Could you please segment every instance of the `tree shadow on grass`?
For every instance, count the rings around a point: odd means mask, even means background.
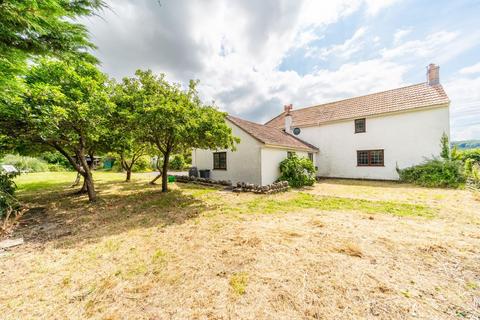
[[[92,204],[88,203],[86,196],[71,196],[72,190],[68,189],[51,191],[47,190],[32,198],[28,197],[29,205],[32,210],[20,224],[13,235],[17,237],[22,236],[28,242],[40,245],[52,243],[57,247],[68,248],[73,247],[80,241],[96,242],[105,237],[122,233],[137,229],[156,227],[162,228],[174,224],[181,224],[207,211],[216,209],[216,205],[208,204],[202,196],[206,192],[216,192],[216,189],[200,187],[193,188],[172,186],[170,191],[166,193],[161,193],[161,185],[149,185],[142,181],[129,182],[97,183],[99,198],[97,202]]]

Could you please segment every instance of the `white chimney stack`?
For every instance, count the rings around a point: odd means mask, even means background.
[[[291,133],[291,129],[293,120],[291,115],[290,112],[293,108],[292,104],[288,105],[286,105],[284,106],[285,118],[285,132],[290,133]]]
[[[430,85],[437,85],[440,83],[439,76],[439,66],[436,65],[432,63],[427,67],[427,83]]]

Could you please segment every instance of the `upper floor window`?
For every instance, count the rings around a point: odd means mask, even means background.
[[[360,150],[362,151],[357,151],[357,166],[384,166],[384,150]]]
[[[216,170],[225,170],[227,169],[226,152],[216,152],[214,153],[213,154],[213,169]]]
[[[354,124],[355,122],[355,133],[362,133],[366,132],[366,119],[364,118],[360,119],[355,119]]]
[[[287,153],[287,157],[290,158],[294,156],[295,154],[295,152],[289,151]]]
[[[308,157],[311,162],[313,163],[314,159],[313,157],[313,153],[308,153]]]

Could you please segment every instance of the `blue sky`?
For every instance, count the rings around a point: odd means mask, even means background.
[[[441,81],[451,100],[451,133],[454,140],[480,138],[480,1],[347,0],[327,1],[299,0],[229,1],[225,0],[191,1],[156,0],[115,0],[100,16],[87,19],[86,23],[98,48],[96,54],[101,60],[104,71],[117,78],[132,75],[136,68],[148,68],[166,74],[170,80],[185,83],[190,79],[200,79],[200,92],[205,102],[213,101],[221,109],[253,121],[264,122],[281,112],[284,104],[292,103],[297,108],[393,88],[425,81],[425,67],[431,62],[439,64]]]

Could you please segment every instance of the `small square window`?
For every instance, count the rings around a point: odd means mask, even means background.
[[[287,153],[287,157],[290,158],[294,156],[295,154],[295,152],[288,151]]]
[[[216,170],[225,170],[227,169],[226,156],[226,152],[215,152],[217,153],[213,153],[213,169]]]
[[[355,125],[355,133],[362,133],[366,132],[366,119],[364,118],[362,119],[357,119],[354,121]]]

